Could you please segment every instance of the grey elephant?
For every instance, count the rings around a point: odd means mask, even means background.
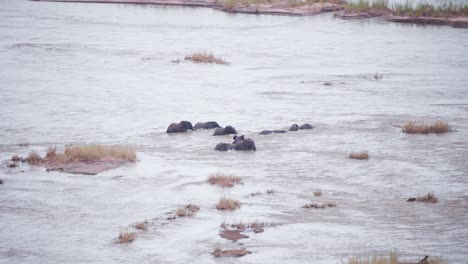
[[[218,123],[215,121],[210,121],[208,122],[197,122],[195,126],[194,125],[194,130],[205,129],[211,129],[218,128],[220,127]]]
[[[266,135],[274,133],[286,133],[286,130],[264,130],[259,133],[261,135]]]
[[[235,128],[231,126],[227,126],[223,128],[221,127],[216,128],[213,134],[213,136],[226,135],[233,134],[237,134],[237,132]]]
[[[256,146],[253,140],[249,138],[245,139],[244,136],[245,135],[239,136],[241,137],[235,136],[233,137],[234,141],[232,144],[234,150],[247,151],[256,151]]]
[[[234,150],[243,151],[256,151],[256,146],[253,140],[251,139],[245,139],[244,135],[243,135],[239,137],[236,135],[233,137],[233,141],[234,140],[232,144],[226,143],[218,143],[215,148],[215,150],[222,151]]]
[[[308,123],[304,123],[306,124],[302,124],[301,126],[299,126],[300,131],[301,130],[313,129],[314,127],[314,126]]]
[[[179,123],[171,123],[167,129],[166,133],[177,133],[186,132],[189,130],[193,130],[193,126],[192,126],[191,122],[187,121],[182,121]]]
[[[298,131],[299,130],[299,126],[297,124],[293,124],[289,129],[289,131]]]
[[[233,148],[232,144],[226,143],[219,143],[215,146],[215,150],[221,151],[225,151],[232,150]]]

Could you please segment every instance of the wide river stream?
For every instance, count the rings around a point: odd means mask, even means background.
[[[443,257],[451,263],[468,263],[468,29],[391,23],[377,20],[345,21],[328,14],[306,17],[229,14],[205,8],[112,4],[51,3],[18,0],[1,0],[0,6],[0,159],[4,161],[17,154],[25,157],[33,149],[43,155],[48,146],[90,143],[134,146],[139,162],[93,176],[48,172],[43,168],[24,164],[16,169],[1,165],[0,177],[4,182],[0,187],[0,263],[341,263],[350,257],[383,254],[396,249],[404,260],[416,261],[426,255]],[[222,125],[232,125],[242,134],[255,140],[257,152],[214,152],[216,143],[233,141],[231,136],[212,137],[209,130],[170,135],[164,133],[169,123],[183,121],[216,121]],[[251,237],[234,243],[219,237],[220,223],[256,221],[274,224],[262,233],[247,233]],[[456,131],[440,135],[410,135],[401,132],[400,126],[409,121],[432,121],[445,120]],[[120,231],[144,219],[154,223],[131,244],[113,243]],[[184,60],[185,56],[200,51],[212,52],[228,61],[230,65],[195,64]],[[230,188],[211,186],[205,181],[213,173],[233,174],[242,178],[243,184]],[[166,214],[188,203],[197,203],[201,209],[194,217],[166,221]],[[215,247],[248,249],[253,253],[240,258],[215,258],[210,254]],[[287,129],[292,123],[314,123],[315,129],[263,136],[257,133],[264,129]],[[215,203],[224,196],[240,200],[242,208],[229,212],[215,210]],[[407,203],[408,198],[435,192],[439,203]],[[300,207],[313,202],[336,202],[336,208],[306,209]],[[347,159],[349,152],[369,150],[370,160]],[[323,195],[315,197],[313,192],[321,189]]]

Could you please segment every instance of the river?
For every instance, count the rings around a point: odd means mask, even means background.
[[[0,194],[0,263],[341,263],[351,257],[397,250],[403,259],[414,261],[426,255],[443,257],[451,263],[467,263],[468,250],[468,30],[441,26],[404,25],[376,20],[344,21],[328,14],[306,17],[230,14],[202,8],[109,4],[52,3],[15,0],[0,1],[0,159],[5,160],[16,154],[26,156],[32,149],[44,153],[48,146],[80,143],[121,144],[135,146],[139,161],[135,164],[93,176],[64,174],[26,165],[13,169],[2,164]],[[230,136],[213,137],[210,130],[170,136],[164,132],[169,123],[182,121],[216,121],[222,125],[232,125],[241,133],[255,140],[258,150],[254,153],[213,151],[216,143],[232,141]],[[236,243],[218,237],[221,222],[262,221],[277,224]],[[456,132],[439,135],[407,135],[398,127],[411,120],[429,122],[445,119]],[[131,244],[115,244],[113,239],[131,224],[146,219],[155,223]],[[195,64],[182,59],[198,50],[212,52],[230,62],[230,66]],[[205,182],[209,175],[219,172],[241,176],[243,184],[227,189],[211,186]],[[164,222],[164,214],[188,203],[196,203],[202,208],[194,218]],[[210,254],[217,245],[226,248],[245,247],[253,252],[241,258],[215,258]],[[314,123],[313,130],[263,136],[257,134],[264,129],[287,129],[292,123]],[[218,212],[214,207],[219,198],[225,196],[238,199],[243,207],[233,212]],[[405,199],[433,191],[439,199],[437,204],[409,203]],[[304,209],[300,207],[312,201],[336,202],[336,208]],[[368,150],[371,158],[365,161],[347,159],[351,151]],[[314,197],[315,190],[322,190],[322,196]],[[384,77],[375,80],[376,72]]]

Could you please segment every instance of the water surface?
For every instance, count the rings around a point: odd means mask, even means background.
[[[208,9],[138,5],[50,3],[13,0],[0,2],[0,138],[0,157],[3,161],[15,154],[26,155],[31,150],[45,151],[48,146],[78,143],[127,144],[137,148],[139,163],[93,176],[71,175],[25,166],[13,170],[2,166],[0,176],[5,182],[0,188],[0,263],[338,263],[352,256],[398,250],[406,260],[417,260],[424,255],[443,256],[451,263],[465,263],[468,256],[468,164],[468,132],[468,30],[434,26],[401,25],[376,20],[344,21],[327,14],[311,17],[232,15]],[[166,125],[180,120],[201,121],[215,120],[224,125],[233,125],[238,131],[255,140],[258,149],[256,153],[216,152],[212,149],[219,142],[229,142],[231,137],[211,137],[211,131],[200,131],[179,135],[166,135]],[[218,237],[220,223],[258,220],[280,224],[239,242],[254,253],[238,259],[215,259],[209,254],[215,246],[242,247]],[[437,136],[403,135],[398,126],[410,120],[421,121],[447,120],[457,132]],[[145,218],[156,223],[132,244],[123,245],[112,243],[120,230]],[[231,173],[242,177],[244,184],[227,190],[207,185],[205,181],[210,174],[217,172]],[[164,214],[190,202],[199,204],[202,210],[192,219],[181,219],[162,226]],[[182,60],[185,56],[198,51],[209,51],[231,62],[230,66],[193,64]],[[260,137],[257,133],[264,129],[287,129],[292,123],[315,123],[315,130]],[[224,195],[241,200],[242,209],[232,212],[218,212],[213,205]],[[441,201],[436,204],[409,204],[405,199],[433,191]],[[338,207],[321,210],[301,209],[302,205],[312,201],[335,201]],[[350,151],[368,150],[371,156],[367,162],[346,159]],[[251,192],[263,192],[273,188],[274,194],[250,197]],[[314,190],[322,190],[322,197],[313,197]],[[375,72],[384,76],[378,80],[373,79]]]

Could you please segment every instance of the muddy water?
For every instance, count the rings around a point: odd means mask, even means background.
[[[93,176],[69,175],[26,166],[14,170],[2,165],[0,176],[4,181],[0,188],[0,263],[338,263],[353,255],[363,255],[397,249],[406,260],[415,260],[425,255],[442,255],[452,263],[465,263],[468,256],[468,164],[468,114],[468,30],[446,27],[402,25],[373,20],[359,21],[336,20],[329,14],[312,17],[291,17],[232,15],[206,9],[125,5],[44,3],[19,1],[0,1],[0,137],[0,158],[4,160],[15,154],[25,155],[32,149],[42,152],[50,145],[77,143],[126,144],[135,146],[140,160],[137,164]],[[216,152],[212,150],[218,142],[230,142],[230,137],[211,137],[209,130],[177,135],[164,134],[167,124],[180,120],[203,121],[215,120],[224,125],[230,124],[257,142],[257,153]],[[218,237],[221,222],[257,221],[279,224],[235,243]],[[457,132],[439,136],[405,135],[397,126],[409,120],[435,121],[447,120]],[[198,65],[186,62],[170,63],[191,53],[204,50],[211,51],[231,62],[230,66]],[[145,219],[155,223],[132,244],[124,245],[112,243],[120,230]],[[242,177],[244,184],[227,190],[207,185],[204,180],[214,172],[231,173]],[[201,209],[194,218],[167,222],[165,213],[190,202],[199,204]],[[238,259],[215,259],[209,254],[216,245],[225,248],[246,247],[254,253]],[[317,129],[277,135],[257,136],[260,130],[287,128],[291,123],[313,122]],[[213,205],[225,195],[242,201],[242,208],[233,212],[218,212]],[[435,204],[406,203],[406,198],[434,191],[441,202]],[[335,201],[338,207],[323,209],[301,209],[302,205],[312,201]],[[349,151],[368,150],[371,156],[367,162],[346,159]],[[275,193],[249,196],[253,192],[264,192],[272,188]],[[322,197],[313,197],[314,190],[322,190]],[[376,72],[383,75],[383,79],[373,79]]]

